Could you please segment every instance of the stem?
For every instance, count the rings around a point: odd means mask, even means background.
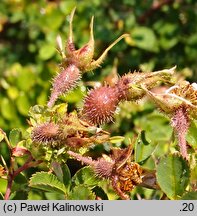
[[[73,157],[79,161],[80,161],[85,164],[88,165],[92,166],[96,163],[89,157],[83,157],[83,156],[72,151],[67,151],[68,154]]]
[[[23,171],[33,166],[40,164],[42,161],[40,160],[33,163],[32,162],[33,158],[34,157],[30,156],[29,157],[25,163],[24,162],[23,166],[19,167],[17,170],[13,171],[12,168],[10,169],[8,177],[8,182],[6,191],[5,195],[4,200],[8,200],[10,196],[11,192],[11,190],[13,183],[15,177]],[[13,165],[14,160],[13,156],[11,159]]]
[[[13,182],[13,175],[11,174],[9,174],[8,179],[8,183],[6,191],[4,198],[4,200],[9,200],[10,195]]]
[[[178,141],[180,149],[181,155],[188,160],[187,148],[187,144],[185,136],[187,134],[184,134],[178,133]]]
[[[180,148],[180,152],[183,157],[184,158],[188,160],[187,147],[186,135],[189,127],[189,119],[186,107],[184,106],[180,107],[175,111],[175,112],[172,119],[172,126],[174,127],[176,134],[177,132],[178,139],[178,143]]]

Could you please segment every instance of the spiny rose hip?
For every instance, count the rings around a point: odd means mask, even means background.
[[[98,159],[96,163],[93,165],[93,169],[94,169],[96,175],[103,178],[107,178],[107,179],[111,177],[113,169],[114,163],[113,161],[107,161],[103,158],[99,158],[101,159]]]
[[[84,116],[83,117],[91,123],[96,125],[97,124],[99,125],[112,120],[114,114],[116,109],[119,102],[119,99],[117,89],[112,87],[103,86],[95,89],[91,90],[86,98],[85,98],[83,110],[82,112]]]
[[[51,123],[44,123],[37,126],[33,128],[33,130],[31,135],[33,142],[42,143],[51,143],[58,140],[59,128],[59,126],[54,123],[50,122]]]
[[[52,107],[55,102],[59,96],[66,93],[72,89],[77,85],[77,81],[81,78],[81,75],[80,70],[74,65],[72,64],[70,65],[56,76],[53,81],[53,86],[51,92],[50,101],[49,99],[48,106],[51,107]]]
[[[141,73],[139,72],[129,73],[125,75],[120,78],[116,85],[117,91],[118,89],[119,99],[122,100],[135,101],[142,98],[146,93],[146,91],[141,87],[145,87],[149,90],[157,86],[162,82],[171,82],[171,78],[175,67],[174,68],[162,70],[162,71],[151,72]]]

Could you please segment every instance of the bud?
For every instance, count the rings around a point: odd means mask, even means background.
[[[157,86],[162,82],[171,82],[171,77],[174,71],[175,67],[172,68],[154,72],[141,73],[139,72],[129,73],[121,77],[117,83],[117,87],[119,94],[119,96],[121,100],[134,101],[142,98],[146,93],[142,87],[143,87],[149,90],[156,86]]]
[[[128,34],[125,34],[121,36],[110,45],[97,60],[93,60],[94,55],[94,51],[95,47],[94,48],[95,43],[94,42],[93,25],[94,17],[92,17],[90,24],[90,38],[88,43],[86,44],[81,48],[77,50],[75,49],[75,45],[73,39],[73,26],[72,28],[73,19],[75,11],[75,7],[72,12],[71,12],[69,24],[69,34],[66,46],[66,56],[62,65],[64,67],[70,64],[74,64],[78,67],[80,71],[85,72],[93,70],[97,68],[98,68],[105,58],[109,50],[117,43],[122,39],[128,36]]]
[[[84,101],[84,105],[82,113],[84,115],[83,118],[84,118],[91,123],[95,125],[97,124],[99,125],[112,120],[116,109],[119,102],[119,97],[116,88],[104,86],[91,90],[89,93],[86,97]]]
[[[48,123],[44,123],[37,126],[33,128],[31,136],[33,141],[33,142],[40,143],[50,144],[54,142],[58,141],[59,127],[58,125],[52,122]]]
[[[66,93],[74,88],[77,84],[81,77],[81,74],[78,68],[73,64],[72,64],[66,68],[64,69],[53,79],[51,93],[50,99],[47,106],[52,107],[55,102],[59,96]]]

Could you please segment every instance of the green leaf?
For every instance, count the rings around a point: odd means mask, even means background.
[[[142,49],[154,52],[157,52],[158,50],[157,42],[156,37],[152,29],[145,27],[140,27],[138,26],[133,29],[132,29],[131,33],[131,37],[133,40],[134,46],[138,47]]]
[[[21,140],[22,138],[22,134],[21,130],[16,128],[17,129],[12,129],[9,134],[9,140],[11,144],[13,147],[17,145]]]
[[[148,140],[154,141],[159,143],[169,141],[172,135],[172,128],[169,123],[169,119],[167,118],[163,115],[157,112],[155,112],[148,115],[142,116],[140,116],[140,118],[135,119],[135,125],[145,131],[146,131],[146,136]]]
[[[170,23],[162,21],[164,20],[159,20],[159,21],[155,23],[154,27],[156,31],[157,31],[160,36],[160,39],[158,40],[159,44],[163,49],[168,50],[175,46],[178,43],[179,39],[178,34],[177,36],[178,30],[178,25],[174,24],[176,23]]]
[[[35,190],[31,190],[28,192],[28,196],[27,200],[43,200],[42,192],[41,194],[40,191]]]
[[[65,200],[65,195],[57,193],[46,192],[44,193],[47,200]]]
[[[108,197],[104,190],[100,187],[99,186],[95,186],[97,187],[94,187],[92,191],[96,194],[95,195],[103,200],[108,200]]]
[[[28,114],[30,117],[31,124],[34,126],[35,125],[37,124],[35,123],[41,123],[45,122],[49,120],[51,116],[51,113],[48,111],[46,106],[36,105],[32,107],[31,107]]]
[[[19,93],[18,89],[14,86],[10,86],[7,90],[7,94],[9,98],[13,100],[17,99],[17,98],[19,94]]]
[[[188,192],[184,194],[181,198],[181,200],[197,200],[197,192],[193,191],[192,192]]]
[[[30,104],[29,99],[27,95],[23,93],[21,93],[17,99],[16,102],[17,108],[20,113],[21,114],[25,116],[29,115],[28,114],[29,109],[31,105]]]
[[[135,144],[135,162],[139,163],[143,163],[145,160],[149,158],[155,149],[156,148],[156,144],[154,142],[148,141],[147,140],[145,135],[145,131],[142,131],[140,135],[138,137]]]
[[[186,138],[189,144],[195,149],[197,148],[197,135],[196,137],[197,131],[197,122],[196,120],[192,120],[194,121],[191,121],[189,130],[188,130]]]
[[[79,186],[74,187],[70,194],[69,193],[68,199],[73,200],[95,200],[95,198],[96,198],[94,193],[91,190],[91,189],[86,186],[82,185],[77,185]]]
[[[71,174],[69,169],[67,165],[65,163],[63,166],[62,164],[63,178],[63,182],[65,186],[65,187],[69,189],[70,188],[71,180]]]
[[[63,165],[59,163],[54,161],[54,163],[53,161],[51,165],[53,169],[53,170],[57,177],[65,186],[67,189],[70,185],[71,179],[71,177],[70,171],[67,165],[65,164]]]
[[[56,192],[62,194],[66,194],[67,191],[63,183],[59,181],[57,177],[55,175],[47,173],[48,172],[37,172],[39,173],[35,173],[31,178],[29,184],[29,186],[35,188],[50,192]]]
[[[27,179],[23,173],[21,172],[20,174],[16,176],[14,180],[16,184],[17,183],[19,186],[20,188],[21,186],[21,184],[26,184],[27,183]]]
[[[46,60],[50,58],[54,55],[56,51],[54,45],[49,44],[46,44],[42,45],[41,49],[39,51],[39,56],[42,60]]]
[[[34,73],[29,69],[25,69],[21,70],[16,80],[16,86],[22,91],[29,93],[29,90],[30,92],[33,86],[34,86],[36,81],[36,77]]]
[[[82,184],[90,187],[93,187],[98,184],[99,180],[100,179],[96,178],[95,174],[91,168],[86,166],[87,167],[82,168],[78,171],[77,171],[75,175],[73,176],[72,181],[74,184],[74,185],[78,185]]]
[[[67,93],[65,97],[63,96],[65,98],[66,102],[71,103],[76,103],[80,101],[81,101],[84,96],[84,92],[82,92],[80,87],[77,88],[72,91],[71,90],[68,94]]]
[[[0,107],[1,115],[7,120],[11,120],[15,119],[16,115],[15,108],[14,109],[14,105],[8,98],[4,98],[1,100]]]
[[[109,142],[114,144],[122,142],[125,138],[122,136],[112,136],[114,137],[110,137],[109,141],[111,141]]]
[[[0,200],[4,200],[4,197],[1,191],[0,193]]]
[[[27,200],[28,196],[28,195],[27,191],[18,189],[19,190],[14,191],[10,196],[10,199],[13,200]]]
[[[164,193],[171,199],[176,199],[184,193],[185,189],[187,186],[189,181],[190,173],[189,167],[187,161],[185,161],[182,157],[175,155],[169,155],[169,156],[162,158],[159,163],[157,167],[156,174],[159,185]]]

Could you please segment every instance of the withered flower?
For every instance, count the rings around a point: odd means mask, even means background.
[[[159,108],[162,111],[168,114],[171,119],[171,123],[178,137],[178,141],[180,148],[181,155],[186,159],[188,159],[187,147],[186,136],[188,129],[190,125],[190,121],[192,118],[195,119],[197,118],[197,87],[196,83],[190,84],[190,83],[186,81],[182,81],[171,87],[162,94],[156,94],[144,88],[149,96],[155,103]]]
[[[142,168],[136,163],[131,161],[132,146],[131,144],[128,148],[124,149],[113,149],[112,154],[111,156],[106,156],[106,155],[96,160],[92,160],[92,158],[90,157],[85,157],[79,154],[72,151],[68,151],[67,153],[71,156],[80,161],[92,167],[94,171],[97,176],[102,178],[109,179],[116,193],[123,199],[129,199],[129,197],[127,193],[131,191],[135,186],[140,184],[141,182],[142,184]]]

